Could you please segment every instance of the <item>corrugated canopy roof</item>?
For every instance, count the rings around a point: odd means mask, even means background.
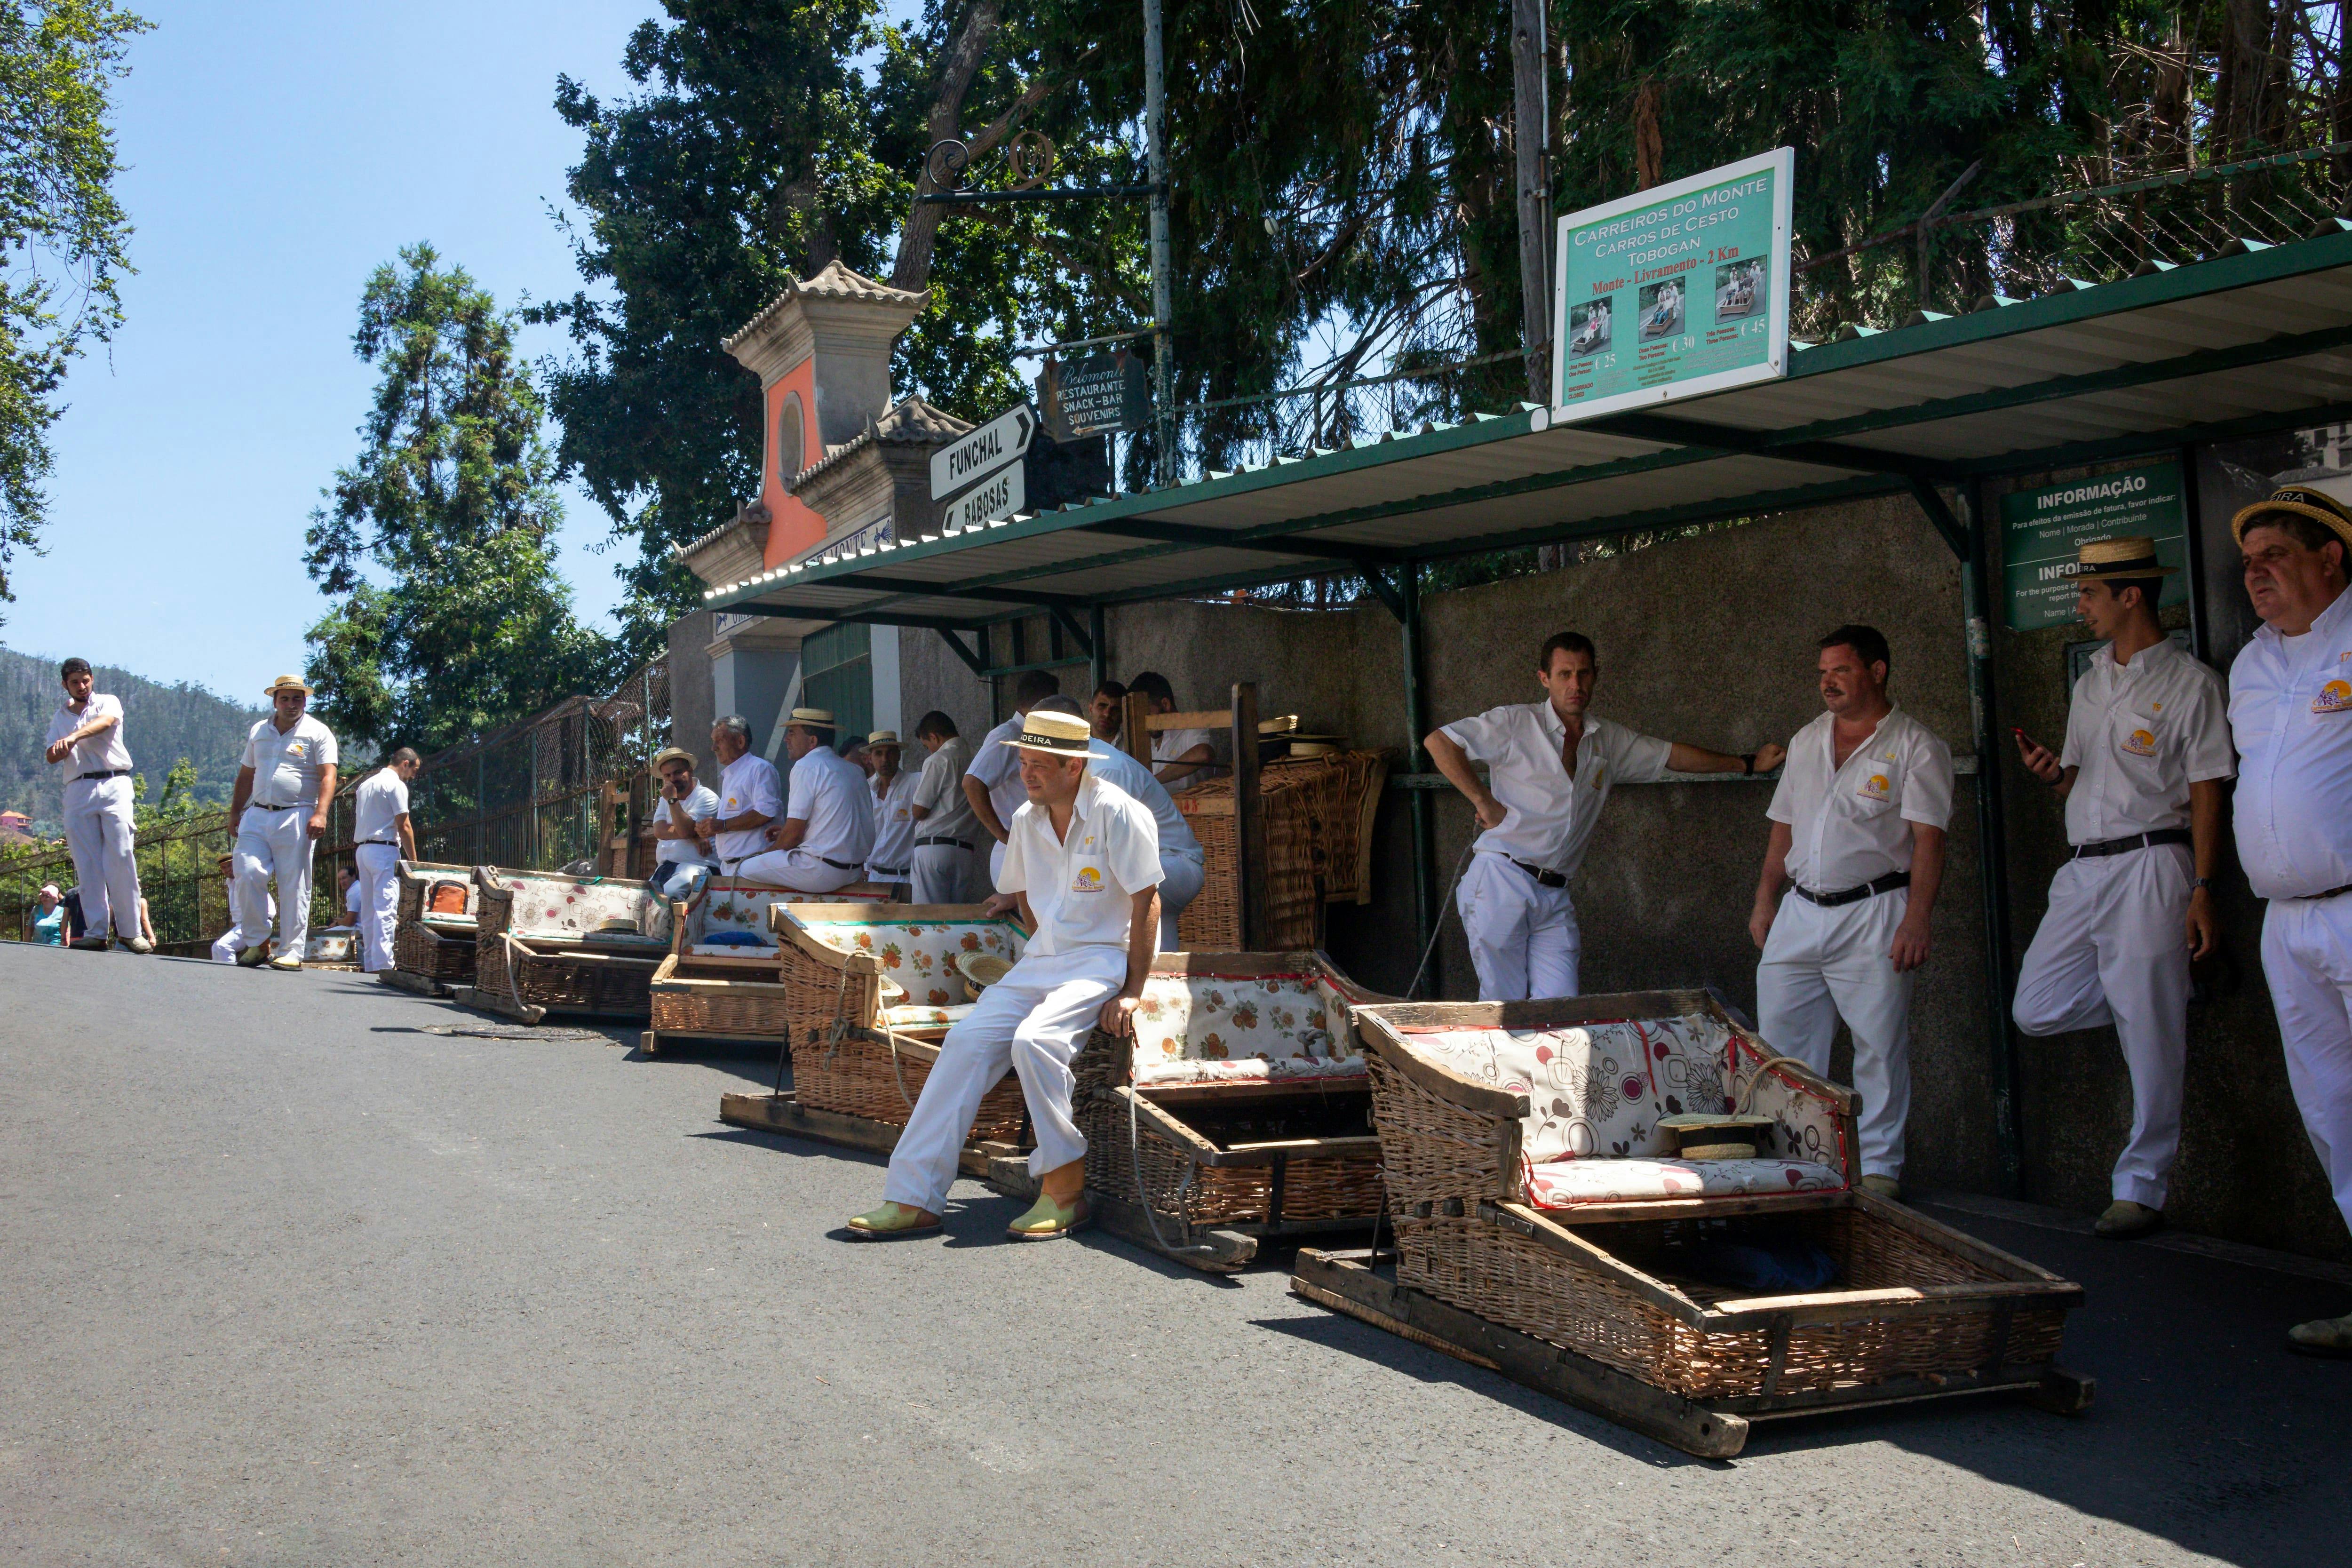
[[[973,626],[1039,609],[1160,597],[1591,536],[2145,452],[2158,446],[2352,416],[2352,224],[2342,232],[2280,247],[2239,246],[2207,261],[1812,346],[1793,347],[1787,377],[1642,412],[1555,426],[1538,406],[1329,451],[877,549],[822,564],[782,567],[707,595],[711,608],[819,622],[850,619],[921,626]]]

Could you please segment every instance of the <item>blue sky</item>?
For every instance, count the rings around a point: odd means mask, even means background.
[[[83,656],[163,680],[191,679],[255,703],[271,675],[303,665],[302,632],[326,607],[301,566],[302,534],[321,487],[353,456],[373,374],[350,351],[358,293],[368,272],[407,243],[427,238],[509,303],[577,287],[569,251],[547,216],[578,143],[550,108],[559,71],[608,94],[627,85],[618,64],[627,32],[658,7],[656,0],[410,0],[393,5],[131,0],[157,28],[136,41],[119,96],[122,198],[136,227],[123,331],[73,371],[58,429],[47,557],[16,557],[16,604],[0,606],[0,643],[29,653]],[[575,494],[562,537],[565,567],[583,613],[602,618],[617,596],[602,513]],[[551,329],[526,338],[531,357],[561,346]]]

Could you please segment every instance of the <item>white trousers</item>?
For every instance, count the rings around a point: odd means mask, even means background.
[[[240,822],[233,863],[236,884],[236,945],[241,949],[258,946],[271,935],[269,879],[276,878],[278,940],[277,954],[301,957],[306,947],[310,908],[313,842],[307,831],[310,809],[300,805],[274,812],[248,805]]]
[[[122,776],[101,780],[68,780],[63,790],[64,826],[79,884],[87,935],[103,938],[111,923],[116,935],[128,940],[142,935],[139,916],[140,887],[135,858],[132,778]]]
[[[362,844],[354,847],[353,858],[362,900],[358,921],[362,943],[362,968],[364,973],[383,972],[394,968],[394,942],[397,915],[399,847],[394,845]]]
[[[911,852],[912,900],[919,904],[955,905],[979,902],[984,895],[980,880],[977,853],[950,843],[915,846]]]
[[[1891,960],[1893,938],[1907,910],[1907,888],[1824,910],[1791,890],[1783,898],[1757,969],[1759,1032],[1772,1050],[1795,1057],[1817,1075],[1827,1076],[1836,1024],[1843,1018],[1854,1042],[1854,1086],[1861,1098],[1858,1131],[1863,1173],[1900,1179],[1911,1090],[1908,1065],[1909,1010],[1916,973],[1897,973]]]
[[[1127,974],[1127,955],[1122,949],[1090,944],[1067,953],[1024,956],[949,1032],[890,1160],[884,1193],[887,1200],[940,1214],[982,1098],[1010,1068],[1019,1075],[1037,1146],[1030,1157],[1030,1172],[1037,1176],[1083,1157],[1087,1144],[1073,1121],[1071,1063]]]
[[[2179,1142],[2190,982],[2186,918],[2193,880],[2191,854],[2186,846],[2162,845],[2108,857],[2071,859],[2059,868],[2051,886],[2049,909],[2023,959],[2011,1012],[2018,1027],[2028,1036],[2044,1036],[2115,1026],[2133,1087],[2133,1119],[2129,1137],[2113,1172],[2113,1197],[2162,1209]]]
[[[1578,995],[1581,935],[1567,888],[1546,888],[1504,855],[1482,852],[1473,856],[1457,889],[1457,905],[1484,1002]]]
[[[2266,909],[2262,941],[2263,963],[2284,1039],[2287,1076],[2308,1137],[2347,1226],[2352,1226],[2352,894],[2330,900],[2272,900]]]
[[[705,861],[679,859],[657,862],[648,883],[649,889],[660,896],[677,901],[688,900],[716,869]]]
[[[1158,889],[1161,910],[1159,950],[1169,952],[1181,951],[1181,943],[1178,930],[1180,913],[1199,895],[1205,879],[1203,861],[1181,853],[1163,851],[1159,855],[1163,879]]]
[[[807,851],[772,849],[745,858],[733,874],[744,880],[814,893],[830,892],[863,879],[862,866],[843,869]]]

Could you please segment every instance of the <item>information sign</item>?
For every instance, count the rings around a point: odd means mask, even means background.
[[[2063,574],[2078,558],[2078,546],[2085,541],[2119,536],[2146,536],[2154,539],[2161,564],[2184,569],[2187,563],[2186,521],[2180,469],[2177,462],[2166,461],[2059,485],[2009,493],[2000,498],[2007,625],[2015,631],[2075,624],[2074,583]],[[2185,569],[2164,579],[2158,605],[2185,603],[2188,594]]]
[[[1559,224],[1552,332],[1552,423],[1580,420],[1780,376],[1786,370],[1792,150],[1785,148],[1561,217]]]

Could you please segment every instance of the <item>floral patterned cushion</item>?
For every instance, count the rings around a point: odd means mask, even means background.
[[[1848,1168],[1845,1126],[1835,1103],[1780,1067],[1764,1071],[1746,1106],[1751,1112],[1774,1118],[1778,1153],[1832,1166],[1842,1172]],[[1769,1056],[1747,1039],[1735,1037],[1730,1047],[1732,1098],[1736,1105]]]
[[[822,944],[844,953],[871,953],[878,959],[884,975],[905,989],[910,1005],[940,1007],[959,1005],[966,1001],[966,985],[952,963],[964,952],[985,952],[1014,963],[1025,948],[1025,938],[1010,921],[919,921],[877,919],[869,921],[815,921],[801,922],[803,930]]]
[[[1361,1079],[1368,1073],[1360,1056],[1342,1058],[1290,1058],[1269,1059],[1256,1057],[1224,1060],[1178,1059],[1136,1063],[1133,1072],[1133,1082],[1142,1087],[1223,1083],[1255,1083]]]
[[[1154,973],[1149,976],[1137,1012],[1133,1074],[1136,1083],[1241,1081],[1361,1072],[1348,1025],[1347,1006],[1351,998],[1328,974],[1308,973],[1237,977],[1200,974]],[[1303,1064],[1348,1061],[1348,1068],[1319,1068]]]
[[[1727,1109],[1723,1065],[1730,1031],[1715,1019],[1693,1016],[1657,1020],[1620,1020],[1532,1031],[1493,1029],[1415,1031],[1412,1043],[1467,1079],[1530,1096],[1530,1111],[1523,1122],[1522,1156],[1533,1164],[1585,1157],[1619,1158],[1668,1154],[1674,1151],[1655,1124],[1660,1117],[1690,1111],[1720,1112]]]
[[[600,942],[668,946],[672,928],[669,902],[652,893],[642,882],[624,880],[572,879],[500,872],[498,885],[514,892],[510,930],[515,937],[595,938]],[[601,928],[616,920],[629,922],[629,931],[607,931]]]
[[[1570,1159],[1534,1165],[1528,1174],[1528,1202],[1537,1208],[1561,1209],[1590,1203],[1642,1201],[1703,1196],[1756,1195],[1843,1190],[1845,1184],[1840,1171],[1811,1161],[1771,1158],[1696,1162],[1675,1159]]]

